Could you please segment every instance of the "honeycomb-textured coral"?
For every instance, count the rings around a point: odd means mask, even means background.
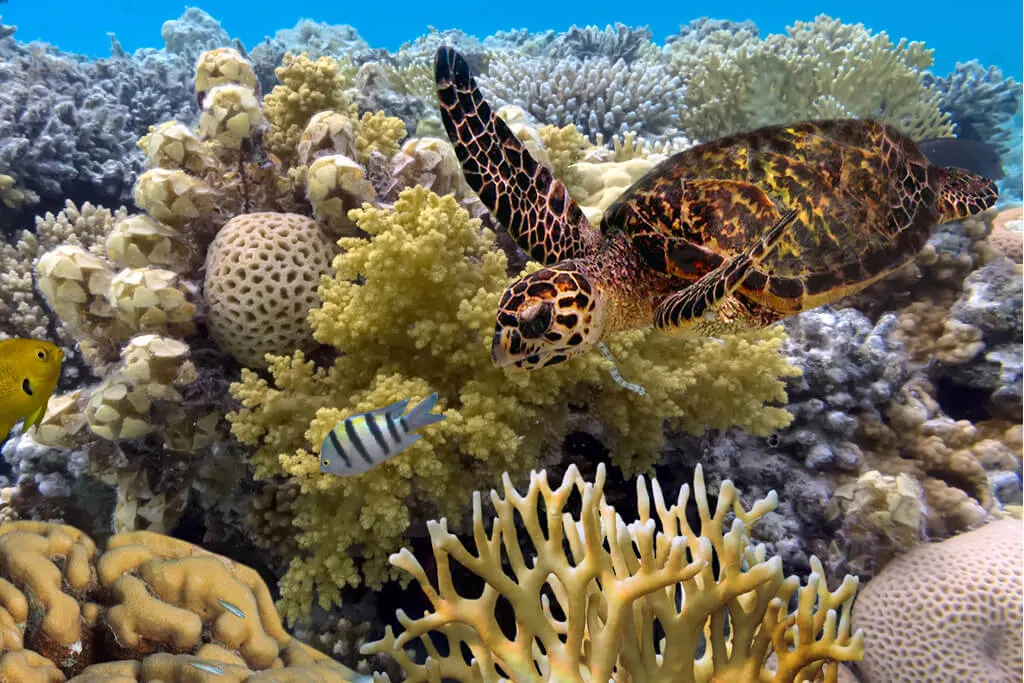
[[[321,305],[316,293],[320,276],[328,273],[334,248],[332,242],[314,221],[302,215],[279,213],[254,213],[235,216],[221,230],[207,252],[204,292],[211,335],[220,347],[231,354],[241,363],[250,367],[263,367],[265,353],[288,354],[295,350],[310,347],[312,335],[306,319],[310,309]]]
[[[865,683],[978,682],[1018,681],[1024,660],[1022,653],[1022,529],[1020,520],[1006,519],[936,544],[924,544],[890,563],[861,592],[854,609],[854,628],[863,628],[867,635],[863,662],[860,666]]]

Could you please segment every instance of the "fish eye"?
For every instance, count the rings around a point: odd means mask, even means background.
[[[46,358],[46,352],[43,350],[38,350],[37,353],[37,357],[41,360],[45,360]]]
[[[330,465],[329,461],[327,459],[323,459],[325,460],[322,460],[322,465],[326,467]]]
[[[532,305],[519,314],[519,330],[523,337],[530,339],[538,338],[547,332],[552,322],[552,307],[550,303],[544,302]]]

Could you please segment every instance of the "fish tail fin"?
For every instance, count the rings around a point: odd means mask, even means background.
[[[383,416],[383,415],[390,414],[396,418],[400,416],[404,413],[409,402],[409,398],[406,398],[382,408],[371,411],[371,414]]]
[[[432,414],[430,412],[436,404],[438,400],[438,393],[434,392],[411,410],[405,417],[410,432],[437,422],[444,420],[447,416]]]

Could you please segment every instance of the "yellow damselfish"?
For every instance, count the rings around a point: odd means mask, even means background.
[[[4,441],[15,423],[24,417],[24,431],[41,422],[49,399],[55,389],[60,375],[63,351],[52,343],[34,339],[14,338],[0,341],[0,444]]]

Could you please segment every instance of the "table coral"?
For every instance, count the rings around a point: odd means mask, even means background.
[[[309,314],[316,339],[344,353],[329,368],[317,368],[301,354],[271,359],[269,381],[247,371],[231,390],[243,407],[229,417],[238,440],[257,447],[251,461],[258,479],[286,476],[299,480],[303,494],[293,503],[303,554],[295,557],[281,585],[283,614],[290,620],[308,612],[315,591],[324,606],[339,600],[339,587],[367,581],[372,587],[399,575],[386,564],[387,555],[400,545],[412,518],[434,510],[453,517],[464,510],[464,493],[506,470],[517,476],[535,462],[544,448],[557,454],[574,406],[587,406],[600,418],[613,461],[629,473],[650,468],[663,442],[662,425],[664,418],[695,431],[738,424],[763,435],[789,421],[787,412],[769,404],[784,400],[780,378],[795,373],[778,355],[782,332],[774,329],[724,340],[676,340],[646,330],[612,337],[607,343],[623,376],[646,387],[644,398],[614,383],[607,362],[595,353],[546,372],[514,376],[492,366],[488,349],[498,298],[508,283],[504,255],[495,248],[494,236],[466,213],[451,196],[439,197],[422,187],[403,191],[392,209],[365,208],[349,212],[367,238],[342,238],[332,277],[319,289],[323,306]],[[325,434],[343,417],[437,390],[448,418],[410,449],[357,479],[321,475],[316,454]]]
[[[815,571],[802,588],[797,577],[784,578],[779,558],[767,559],[764,548],[749,545],[747,530],[776,505],[774,493],[744,510],[730,481],[723,482],[713,509],[698,465],[692,487],[699,526],[691,526],[690,487],[683,485],[676,500],[667,502],[655,478],[650,494],[643,476],[636,483],[637,520],[628,524],[604,498],[605,468],[600,464],[595,482],[586,482],[572,465],[555,488],[544,472],[532,472],[528,490],[518,493],[507,474],[503,478],[504,496],[490,492],[496,519],[488,532],[485,526],[481,495],[473,495],[473,551],[448,530],[447,519],[429,523],[437,585],[408,549],[392,555],[390,561],[417,579],[433,610],[416,619],[398,612],[404,631],[396,638],[389,626],[383,639],[362,648],[363,654],[388,653],[398,661],[410,682],[444,678],[467,682],[513,680],[583,681],[627,680],[708,683],[715,681],[810,681],[824,670],[824,680],[836,681],[836,662],[860,659],[864,634],[851,632],[850,612],[858,580],[848,576],[835,592],[828,590],[820,563],[811,561]],[[484,581],[482,594],[453,577],[454,568],[464,568]],[[425,664],[415,663],[403,647],[419,639],[428,654]],[[497,609],[499,600],[511,608],[514,631]],[[440,636],[448,642],[445,651],[438,647]]]
[[[147,532],[137,532],[113,536],[102,553],[88,536],[70,526],[33,522],[12,522],[0,525],[0,675],[6,681],[63,681],[74,675],[78,681],[122,680],[127,681],[179,680],[180,676],[199,675],[195,662],[224,669],[229,681],[261,681],[258,672],[272,669],[281,680],[353,681],[354,672],[289,637],[275,612],[268,588],[253,570],[180,540]]]

